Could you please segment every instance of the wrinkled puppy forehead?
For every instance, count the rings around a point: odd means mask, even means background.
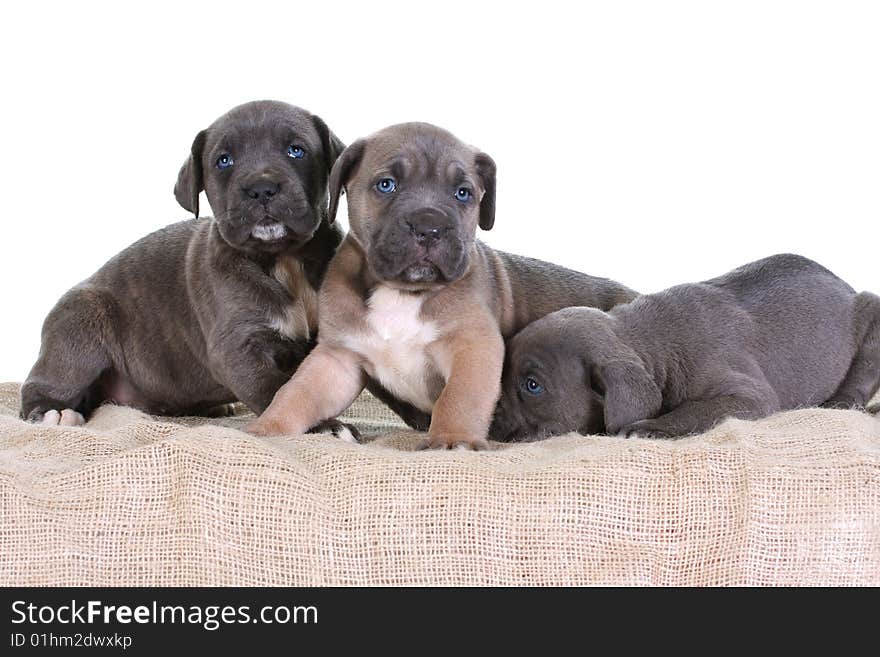
[[[580,307],[569,307],[549,314],[529,324],[513,337],[509,346],[511,358],[515,360],[526,358],[531,354],[540,354],[560,357],[582,353],[592,345],[598,345],[610,339],[612,318],[606,313],[596,308]]]
[[[517,335],[509,344],[507,355],[510,374],[514,376],[518,376],[531,371],[545,369],[553,372],[558,366],[563,365],[577,355],[570,341],[562,335],[531,333],[526,335]]]
[[[373,176],[378,172],[392,174],[402,178],[424,177],[457,178],[476,177],[475,158],[479,150],[463,142],[447,130],[428,123],[413,122],[389,126],[369,136],[366,140],[363,164],[358,171],[359,175]]]
[[[282,141],[296,139],[302,143],[296,144],[313,149],[321,148],[321,141],[315,125],[313,115],[304,109],[278,101],[265,100],[248,102],[233,108],[210,125],[207,131],[207,151],[217,147],[225,147],[229,148],[255,145],[262,141]]]

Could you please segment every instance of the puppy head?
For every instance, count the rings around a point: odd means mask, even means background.
[[[320,118],[292,105],[274,101],[255,101],[234,108],[196,136],[190,154],[180,171],[174,193],[180,205],[197,216],[199,192],[205,191],[222,237],[234,247],[249,251],[278,252],[308,241],[320,223],[327,204],[327,185],[330,169],[345,147]]]
[[[634,351],[620,340],[614,331],[614,318],[594,308],[568,308],[548,315],[527,326],[509,341],[502,383],[502,392],[489,434],[494,440],[516,440],[540,438],[574,431],[586,434],[605,432],[613,434],[635,421],[654,416],[661,407],[661,393]]]
[[[495,164],[489,156],[463,143],[443,129],[425,123],[407,123],[386,128],[349,146],[334,166],[330,180],[330,219],[334,218],[342,190],[347,193],[350,231],[364,249],[369,266],[378,279],[404,289],[426,289],[454,281],[467,271],[477,228],[489,230],[494,222],[495,192]]]

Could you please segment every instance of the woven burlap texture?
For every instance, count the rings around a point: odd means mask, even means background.
[[[726,421],[708,433],[675,441],[566,436],[536,443],[500,446],[483,453],[413,451],[420,434],[405,430],[376,400],[363,395],[347,416],[373,436],[367,445],[353,445],[325,435],[267,440],[240,433],[241,417],[213,420],[150,417],[132,409],[104,406],[84,428],[44,428],[17,420],[18,384],[0,385],[0,585],[880,585],[880,419],[856,411],[796,410],[758,422]]]

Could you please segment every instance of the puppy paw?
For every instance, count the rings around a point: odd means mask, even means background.
[[[617,433],[618,437],[629,438],[639,438],[666,439],[675,437],[652,420],[641,420],[623,428]]]
[[[40,418],[39,414],[30,413],[28,420],[46,426],[63,426],[67,427],[76,426],[81,426],[85,424],[85,419],[80,413],[68,408],[60,411],[53,409],[44,412]]]
[[[309,429],[308,433],[330,433],[342,440],[354,444],[360,444],[362,441],[361,434],[355,426],[334,419],[325,421]]]
[[[836,410],[846,410],[862,408],[864,405],[849,397],[842,397],[838,398],[833,398],[826,401],[819,406],[822,408]]]
[[[232,403],[225,404],[222,404],[211,408],[204,412],[204,417],[216,418],[231,417],[236,415],[236,406]]]
[[[254,436],[263,437],[281,436],[287,433],[284,428],[279,423],[257,419],[245,425],[242,430],[246,433]]]
[[[446,450],[469,451],[478,451],[488,449],[489,445],[487,439],[476,439],[464,437],[459,435],[447,436],[442,435],[438,436],[433,436],[429,435],[417,448],[419,450]]]

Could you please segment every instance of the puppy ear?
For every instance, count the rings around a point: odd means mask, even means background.
[[[323,120],[317,115],[312,116],[314,126],[321,139],[328,174],[330,172],[334,164],[345,148],[345,144],[331,131]]]
[[[595,365],[591,371],[591,383],[594,390],[603,397],[605,429],[608,434],[616,434],[623,428],[637,421],[653,417],[659,412],[662,404],[662,393],[640,362],[629,360],[615,360],[599,365]]]
[[[488,231],[493,227],[495,218],[496,176],[496,165],[492,158],[488,155],[484,153],[478,153],[475,159],[475,163],[478,175],[480,176],[484,190],[484,194],[480,202],[480,206],[479,225],[481,229]]]
[[[192,144],[190,154],[180,170],[174,189],[175,198],[182,207],[193,214],[198,218],[199,214],[199,195],[203,188],[202,154],[208,130],[202,130],[196,136]]]
[[[366,142],[362,139],[355,142],[343,150],[331,169],[329,184],[330,201],[328,217],[328,222],[332,224],[335,220],[338,208],[339,200],[345,186],[352,178],[362,157]]]

